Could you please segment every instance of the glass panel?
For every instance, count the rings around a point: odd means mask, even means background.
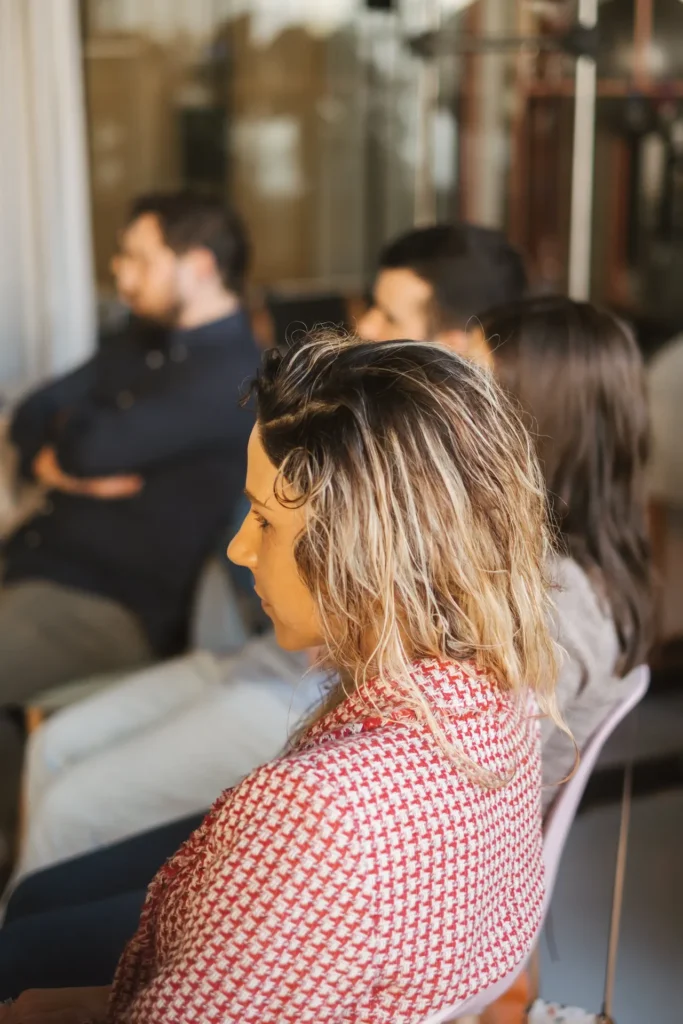
[[[573,59],[540,47],[516,48],[515,37],[540,38],[562,27],[521,0],[437,0],[441,30],[431,39],[429,5],[421,0],[245,0],[83,0],[97,266],[101,292],[109,290],[108,259],[128,203],[138,191],[187,185],[221,192],[243,213],[252,234],[255,255],[252,279],[255,286],[362,293],[382,242],[412,225],[416,217],[462,217],[505,230],[529,255],[534,274],[549,287],[561,287],[566,274]],[[424,189],[424,167],[433,171],[434,194]],[[621,0],[605,0],[605,9]]]
[[[254,283],[268,286],[284,281],[331,282],[340,279],[356,288],[382,240],[412,223],[417,122],[416,83],[421,63],[404,46],[405,13],[369,9],[359,0],[290,3],[268,0],[85,0],[86,68],[92,162],[92,181],[98,279],[103,290],[108,289],[108,260],[127,204],[138,191],[187,185],[216,190],[228,196],[245,217],[255,243]],[[441,158],[442,178],[449,176],[446,153]],[[442,143],[450,148],[453,139],[441,130]]]
[[[652,0],[653,35],[648,47],[648,62],[652,74],[658,78],[667,79],[683,77],[683,3],[679,0]]]
[[[600,78],[614,81],[631,79],[634,72],[634,44],[636,21],[636,6],[640,0],[599,0],[599,39],[598,74]]]
[[[614,35],[613,61],[630,74],[632,85],[621,94],[603,95],[598,104],[596,160],[596,220],[594,236],[594,283],[596,297],[617,307],[638,320],[647,347],[674,333],[683,317],[683,297],[679,286],[683,269],[683,4],[678,0],[635,0],[633,40],[628,44],[625,31]],[[618,22],[607,18],[614,0],[604,5],[603,31],[609,39]]]
[[[254,283],[268,287],[290,281],[360,291],[383,241],[412,225],[419,203],[421,168],[425,158],[433,165],[435,195],[431,213],[442,217],[460,215],[501,227],[507,220],[517,58],[509,47],[494,53],[464,54],[458,42],[483,36],[508,36],[518,29],[517,5],[506,0],[439,0],[441,28],[433,58],[421,43],[430,24],[424,0],[325,0],[103,0],[85,0],[86,68],[92,161],[92,180],[98,278],[103,292],[109,287],[108,259],[128,203],[141,190],[189,185],[223,192],[245,216],[255,243]],[[438,78],[438,94],[430,108],[429,91]]]

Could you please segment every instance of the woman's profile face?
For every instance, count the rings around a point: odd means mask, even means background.
[[[264,451],[257,425],[252,432],[248,447],[248,466],[245,492],[251,504],[250,510],[228,549],[228,556],[234,563],[246,567],[253,573],[256,591],[262,602],[264,610],[272,621],[278,643],[286,650],[297,650],[320,645],[322,641],[318,614],[312,595],[300,577],[294,554],[296,542],[305,525],[305,508],[287,508],[279,503],[274,492],[278,471]]]

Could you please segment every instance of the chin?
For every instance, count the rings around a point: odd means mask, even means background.
[[[173,326],[174,322],[174,317],[170,312],[161,310],[139,309],[132,309],[133,313],[140,319],[152,324],[165,327]]]
[[[303,651],[313,647],[320,646],[322,642],[320,637],[312,637],[305,633],[299,631],[295,628],[283,624],[274,620],[271,615],[276,640],[279,646],[284,650],[294,652]]]
[[[278,645],[284,650],[294,652],[305,650],[308,645],[296,632],[290,629],[274,624],[275,635]]]

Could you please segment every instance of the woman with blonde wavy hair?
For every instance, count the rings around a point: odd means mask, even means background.
[[[228,553],[235,562],[249,568],[280,645],[287,649],[321,647],[335,682],[324,705],[283,754],[219,798],[203,825],[157,875],[150,888],[137,933],[122,956],[112,989],[43,992],[39,1007],[76,1019],[152,1024],[187,1021],[253,1024],[413,1024],[503,978],[529,954],[539,923],[543,890],[538,709],[554,715],[555,652],[549,636],[544,568],[548,553],[545,490],[531,442],[513,409],[490,375],[442,348],[409,342],[366,344],[322,335],[285,354],[270,353],[254,387],[258,420],[249,444],[246,490],[252,507]],[[0,1019],[15,1024],[36,1005],[28,994]]]

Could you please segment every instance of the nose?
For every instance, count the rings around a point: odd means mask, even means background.
[[[227,553],[228,558],[235,564],[249,569],[253,572],[255,570],[257,562],[257,556],[255,546],[249,542],[249,533],[247,521],[248,516],[243,522],[240,528],[228,546]]]
[[[130,261],[119,254],[111,260],[111,268],[119,295],[125,298],[131,296],[135,293],[136,285],[136,275],[135,270]]]

